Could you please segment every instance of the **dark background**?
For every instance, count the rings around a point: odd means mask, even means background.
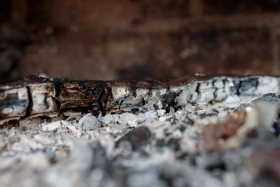
[[[280,1],[274,0],[226,0],[135,0],[36,0],[1,0],[0,5],[0,83],[21,79],[27,75],[44,73],[54,77],[66,77],[72,79],[132,79],[177,78],[198,72],[217,73],[262,74],[280,75],[279,65]]]

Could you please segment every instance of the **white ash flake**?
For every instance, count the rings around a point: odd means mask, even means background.
[[[55,136],[51,134],[47,133],[43,133],[39,134],[36,134],[34,137],[35,140],[43,144],[49,145],[50,144],[54,144],[55,142]]]
[[[42,130],[45,131],[54,131],[61,127],[61,122],[59,121],[55,121],[57,122],[54,122],[43,125]]]
[[[128,88],[126,87],[114,87],[112,90],[113,96],[114,94],[114,99],[117,99],[115,100],[128,96]]]
[[[101,125],[100,121],[94,116],[91,114],[86,114],[86,115],[82,117],[79,121],[78,126],[82,129],[88,131],[93,130],[97,130]]]
[[[123,124],[127,125],[126,124],[130,127],[137,127],[139,122],[145,121],[143,120],[145,119],[140,116],[134,114],[128,113],[124,113],[120,115],[119,119],[119,123]]]

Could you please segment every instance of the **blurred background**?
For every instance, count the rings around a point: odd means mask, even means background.
[[[54,77],[66,77],[72,79],[143,79],[178,78],[198,72],[216,73],[267,74],[280,75],[280,53],[280,1],[275,0],[175,0],[48,0],[1,0],[0,7],[0,83],[21,79],[27,75],[44,73]]]

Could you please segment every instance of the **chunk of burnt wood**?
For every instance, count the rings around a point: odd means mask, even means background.
[[[48,83],[31,84],[28,86],[28,90],[29,89],[32,102],[31,110],[30,112],[30,116],[39,116],[43,114],[45,115],[49,115],[58,113],[58,109],[56,104],[55,95],[56,97],[55,84],[52,82],[46,82]]]
[[[0,119],[7,119],[3,121],[7,121],[6,120],[18,119],[21,117],[26,115],[26,111],[29,104],[28,93],[27,88],[25,87],[17,87],[15,88],[7,86],[2,86],[4,87],[0,87]]]
[[[106,102],[105,100],[109,97],[105,94],[109,94],[105,84],[101,82],[95,81],[79,81],[77,82],[65,82],[60,85],[60,94],[58,100],[59,98],[60,104],[60,110],[63,111],[72,110],[76,111],[89,112],[94,112],[92,113],[97,114],[100,112],[104,112],[103,106]]]
[[[32,76],[27,77],[24,81],[0,86],[0,122],[7,121],[24,117],[43,116],[57,115],[59,113],[67,115],[73,112],[90,112],[95,115],[108,113],[135,112],[142,110],[159,109],[169,110],[171,106],[177,108],[182,108],[189,104],[205,104],[217,101],[221,101],[232,95],[243,96],[261,96],[268,93],[280,94],[280,77],[258,76],[240,76],[224,75],[214,76],[204,75],[202,76],[191,76],[180,80],[142,81],[72,81],[43,78]]]
[[[120,143],[126,141],[130,143],[133,150],[134,151],[138,151],[142,149],[145,146],[150,143],[152,133],[150,131],[147,127],[138,127],[140,128],[136,128],[130,131],[120,139],[117,141],[116,146],[118,147]]]

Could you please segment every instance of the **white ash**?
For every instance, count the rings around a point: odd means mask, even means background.
[[[277,109],[280,105],[279,92],[279,86],[277,81],[264,78],[260,80],[257,88],[248,88],[244,85],[239,85],[240,94],[227,96],[232,93],[231,87],[235,84],[233,80],[226,84],[218,79],[214,84],[215,90],[212,83],[204,83],[199,86],[192,84],[186,90],[183,86],[169,89],[178,95],[175,101],[177,105],[166,110],[158,99],[168,93],[166,89],[156,89],[149,96],[147,89],[136,89],[137,98],[132,101],[137,103],[142,99],[147,100],[147,105],[140,107],[138,112],[128,112],[130,105],[124,105],[123,111],[118,113],[112,113],[97,117],[90,114],[82,114],[78,113],[64,120],[45,121],[37,118],[21,121],[21,125],[14,127],[1,127],[0,132],[0,180],[1,186],[149,186],[254,186],[254,180],[260,176],[244,166],[252,153],[262,147],[279,147],[279,137],[269,132],[272,123],[279,124],[279,120],[276,115]],[[258,122],[252,129],[232,135],[232,139],[221,139],[218,143],[222,146],[211,152],[206,151],[200,146],[203,139],[201,127],[211,124],[215,124],[226,119],[230,114],[243,110],[249,106],[256,113],[249,113],[246,123],[251,122]],[[119,93],[116,97],[125,99],[129,98],[126,90],[115,89]],[[276,105],[263,102],[255,105],[256,99],[276,103]],[[259,133],[250,139],[247,135],[253,131]],[[259,88],[266,89],[266,93],[275,93],[262,96],[264,91]],[[235,147],[229,145],[234,139]],[[216,96],[215,102],[205,102],[210,101]]]
[[[53,144],[55,143],[55,139],[54,135],[47,133],[39,133],[41,134],[36,134],[34,137],[34,139],[38,142],[46,145]]]
[[[86,115],[82,117],[79,121],[78,126],[82,129],[86,131],[95,130],[97,130],[101,125],[100,121],[94,116],[91,114],[86,114]]]
[[[42,128],[43,131],[54,131],[61,127],[61,122],[59,121],[55,121],[57,122],[54,122],[46,124],[43,125]]]

